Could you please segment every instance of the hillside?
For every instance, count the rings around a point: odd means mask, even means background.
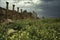
[[[36,18],[35,13],[31,12],[27,12],[27,10],[24,10],[20,12],[13,10],[3,9],[5,8],[0,7],[0,20],[5,20],[6,18],[9,19],[17,20],[18,19],[25,19],[29,18],[32,19],[36,19],[37,17]]]
[[[58,17],[58,19],[54,18],[55,19],[39,19],[33,20],[35,19],[31,20],[33,19],[22,19],[11,23],[7,23],[3,24],[5,23],[0,24],[0,40],[60,40],[60,21],[57,20],[60,20]]]

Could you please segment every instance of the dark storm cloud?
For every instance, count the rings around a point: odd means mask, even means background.
[[[39,8],[43,10],[44,11],[37,12],[40,14],[44,16],[53,17],[60,17],[60,0],[41,0],[43,1],[42,4],[38,5],[37,4],[37,8]]]
[[[53,0],[40,0],[43,1],[55,1]]]
[[[41,0],[44,1],[54,1],[52,0]]]

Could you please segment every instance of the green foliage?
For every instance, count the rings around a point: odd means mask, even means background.
[[[59,35],[60,32],[60,21],[59,22],[56,20],[60,20],[58,19],[35,19],[37,20],[31,19],[21,19],[23,20],[19,20],[15,22],[8,24],[10,23],[6,24],[1,24],[0,27],[0,40],[60,40],[60,35],[59,37],[60,33]],[[16,31],[14,32],[10,31],[12,32],[9,34],[8,33],[9,30],[7,29],[12,29]],[[11,35],[11,36],[10,37],[10,35]]]

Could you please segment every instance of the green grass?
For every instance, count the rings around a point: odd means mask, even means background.
[[[60,18],[51,18],[47,19],[23,19],[16,21],[12,23],[10,23],[0,24],[0,40],[60,40],[60,33],[59,35],[60,29]],[[9,31],[10,29],[14,29],[15,31],[14,32],[10,32],[9,34]]]

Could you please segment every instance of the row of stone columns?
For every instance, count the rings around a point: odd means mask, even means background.
[[[6,20],[8,18],[8,14],[9,2],[6,2]],[[14,4],[12,8],[13,12],[12,10],[12,16],[11,14],[12,18],[13,19],[14,19],[15,13],[14,9],[15,11],[15,6]],[[19,13],[19,7],[17,7],[17,13]],[[33,13],[35,13],[35,17],[37,17],[37,15],[33,10]],[[22,13],[22,9],[21,8],[20,13]]]
[[[9,2],[6,2],[6,20],[8,18],[8,14]],[[13,20],[14,16],[15,5],[13,5],[12,11],[13,9],[12,18]],[[17,12],[19,12],[19,7],[17,7]],[[21,8],[21,12],[22,14],[22,10]]]

